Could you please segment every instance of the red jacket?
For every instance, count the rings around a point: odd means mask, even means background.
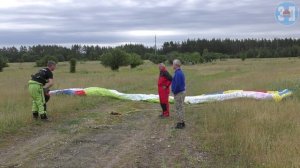
[[[169,88],[172,82],[172,77],[165,68],[161,70],[160,73],[158,81],[158,92],[161,93],[163,92],[169,94],[170,89]]]

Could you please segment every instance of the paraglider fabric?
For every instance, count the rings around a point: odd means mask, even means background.
[[[188,104],[197,104],[201,103],[221,101],[233,99],[244,98],[248,98],[260,100],[273,100],[278,102],[287,97],[292,95],[292,91],[287,89],[277,91],[255,91],[235,90],[231,90],[209,94],[204,94],[196,96],[186,96],[184,102]],[[118,92],[117,90],[112,90],[104,88],[96,87],[91,87],[87,88],[74,88],[50,91],[50,95],[66,95],[89,96],[101,96],[127,100],[138,101],[143,101],[155,103],[159,103],[159,96],[154,94],[130,94]],[[170,103],[174,103],[174,99],[173,96],[169,96]]]

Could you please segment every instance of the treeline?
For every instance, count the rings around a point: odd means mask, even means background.
[[[62,46],[54,45],[37,45],[35,46],[21,46],[20,48],[12,47],[4,47],[0,49],[0,55],[6,58],[8,62],[12,63],[15,62],[35,62],[49,56],[54,57],[59,61],[68,61],[74,58],[78,60],[100,60],[100,56],[112,49],[112,47],[101,47],[97,45],[96,46],[78,45],[72,45],[70,48]],[[154,52],[155,49],[146,47],[140,44],[134,45],[132,43],[117,47],[129,53],[135,53],[139,55],[144,59],[143,56],[148,52]]]
[[[128,44],[116,47],[128,53],[134,53],[140,56],[144,60],[149,59],[154,61],[154,62],[162,60],[169,60],[175,57],[180,57],[185,62],[200,63],[212,61],[216,59],[239,58],[245,59],[248,58],[264,58],[287,57],[295,57],[300,56],[300,39],[295,39],[287,38],[285,39],[274,39],[270,40],[266,39],[213,39],[209,40],[205,39],[196,39],[192,40],[190,39],[180,42],[165,42],[162,47],[155,52],[154,47],[147,47],[141,44]],[[0,57],[7,62],[35,62],[49,56],[54,57],[59,61],[68,61],[73,58],[79,60],[101,60],[101,56],[110,51],[113,47],[108,47],[80,45],[74,45],[70,47],[67,47],[55,45],[37,45],[35,46],[22,46],[18,48],[14,47],[4,47],[0,49]]]
[[[174,59],[179,59],[184,64],[196,64],[203,63],[212,62],[218,59],[223,60],[230,58],[230,56],[225,54],[219,53],[210,52],[206,49],[205,48],[201,55],[199,52],[195,52],[189,53],[191,52],[180,53],[176,51],[173,51],[164,55],[153,55],[155,54],[150,55],[149,60],[153,62],[154,63],[168,62],[171,65]]]
[[[258,57],[294,57],[300,55],[300,39],[284,38],[286,39],[278,39],[242,39],[241,40],[237,39],[214,39],[210,40],[204,39],[191,40],[189,39],[185,41],[181,42],[166,42],[163,44],[162,53],[165,54],[175,51],[182,53],[191,52],[189,53],[195,52],[199,52],[201,55],[206,48],[210,52],[226,54],[232,58],[239,57],[239,53],[240,54],[248,53],[249,58]]]

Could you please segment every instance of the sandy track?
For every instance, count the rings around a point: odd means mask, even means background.
[[[174,122],[173,116],[168,119],[160,119],[157,117],[159,113],[158,111],[149,112],[149,110],[142,110],[130,114],[122,116],[122,122],[114,125],[96,125],[92,126],[84,123],[79,126],[84,128],[84,131],[72,134],[64,134],[57,132],[55,126],[28,138],[20,138],[13,141],[7,146],[2,148],[0,152],[0,167],[94,167],[164,167],[199,167],[204,160],[205,156],[196,146],[192,141],[188,127],[184,130],[177,130],[173,128]]]

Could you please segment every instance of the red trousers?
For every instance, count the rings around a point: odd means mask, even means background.
[[[158,89],[160,102],[162,109],[163,113],[161,114],[164,116],[169,116],[169,88],[160,88]]]

